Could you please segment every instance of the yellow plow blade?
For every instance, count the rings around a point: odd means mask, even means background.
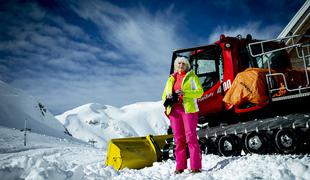
[[[122,138],[118,139],[111,139],[109,143],[107,157],[105,162],[106,166],[113,166],[117,171],[126,167],[132,169],[139,169],[147,166],[151,166],[155,161],[161,161],[161,150],[165,144],[165,140],[172,137],[172,135],[163,135],[155,136],[149,135],[145,137]]]

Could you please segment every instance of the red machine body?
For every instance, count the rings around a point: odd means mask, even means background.
[[[268,82],[268,78],[270,79],[279,76],[279,74],[274,74],[274,70],[282,73],[292,69],[292,66],[290,58],[288,54],[288,49],[282,49],[286,47],[283,41],[270,40],[264,41],[252,39],[251,35],[247,35],[246,39],[240,36],[234,37],[226,37],[222,34],[219,40],[213,44],[209,45],[190,48],[176,50],[173,53],[171,68],[171,74],[174,70],[174,59],[179,56],[183,56],[188,58],[192,68],[200,80],[204,90],[203,96],[197,101],[200,109],[200,117],[206,117],[229,111],[238,114],[243,114],[255,111],[264,107],[273,102],[272,95],[279,91],[279,87],[273,87],[272,81]],[[259,105],[248,102],[244,103],[238,106],[223,103],[223,98],[232,85],[238,73],[245,71],[248,68],[252,68],[265,69],[268,74],[266,77],[268,85],[265,87],[266,93],[270,98],[270,103],[263,105]],[[298,91],[295,89],[291,91],[289,86],[287,85],[284,87],[293,94]],[[309,83],[306,88],[308,92]],[[285,79],[284,74],[282,79]]]

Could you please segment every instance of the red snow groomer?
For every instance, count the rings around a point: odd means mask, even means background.
[[[173,53],[170,73],[174,72],[174,60],[179,56],[188,57],[192,68],[199,78],[205,93],[198,101],[200,112],[199,126],[197,128],[200,146],[203,153],[212,153],[227,156],[240,155],[242,150],[246,153],[281,153],[310,152],[310,133],[309,129],[310,113],[310,85],[309,81],[310,67],[310,52],[309,35],[296,36],[297,35],[279,39],[265,40],[257,40],[248,35],[244,39],[240,36],[234,37],[226,37],[222,34],[219,40],[210,45],[176,50]],[[125,167],[139,168],[151,165],[155,161],[159,161],[163,159],[173,158],[174,144],[171,135],[165,136],[152,136],[147,139],[143,137],[139,138],[144,146],[151,147],[144,150],[138,149],[143,156],[131,160],[130,153],[138,151],[132,145],[134,139],[115,139],[110,141],[106,164],[113,165],[117,170]],[[143,161],[146,154],[155,157],[151,160]],[[112,153],[116,147],[118,154]]]

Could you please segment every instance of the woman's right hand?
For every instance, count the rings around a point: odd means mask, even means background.
[[[176,94],[178,94],[178,96],[183,96],[183,91],[182,90],[178,90],[177,89]]]

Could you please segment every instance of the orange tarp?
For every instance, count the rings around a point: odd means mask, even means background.
[[[224,102],[228,105],[232,105],[237,106],[241,105],[245,102],[250,102],[257,105],[262,106],[266,105],[268,102],[268,90],[266,80],[266,74],[268,73],[268,69],[253,68],[249,68],[244,71],[239,73],[238,73],[231,87],[227,92],[223,99]],[[304,87],[307,86],[306,75],[305,70],[297,70],[287,69],[282,71],[287,83],[288,89],[294,89],[300,86]],[[277,87],[278,85],[279,91],[278,92],[274,92],[273,97],[286,95],[287,91],[284,85],[284,80],[282,76],[279,75],[272,77]],[[273,74],[277,71],[271,70]],[[308,69],[308,75],[310,72]]]
[[[268,104],[267,86],[266,81],[266,75],[269,71],[266,69],[253,68],[249,68],[244,71],[239,73],[238,73],[231,87],[227,92],[223,99],[224,102],[230,105],[233,105],[237,106],[247,101],[261,106],[266,105],[267,102]]]

